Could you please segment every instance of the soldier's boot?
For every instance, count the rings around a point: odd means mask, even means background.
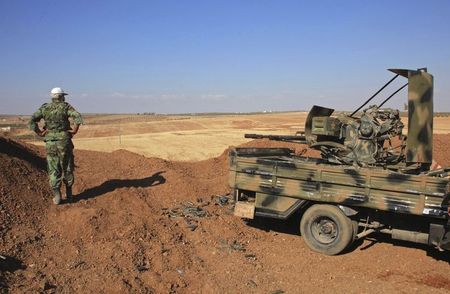
[[[54,197],[53,198],[53,202],[55,205],[59,205],[61,201],[61,193],[59,188],[57,189],[53,189],[53,193]]]
[[[68,202],[72,202],[73,200],[72,187],[70,186],[66,186],[66,199]]]

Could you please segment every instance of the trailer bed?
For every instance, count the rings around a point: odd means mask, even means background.
[[[264,212],[284,215],[299,200],[311,200],[317,202],[336,203],[348,206],[356,206],[392,212],[426,216],[443,219],[448,218],[449,200],[449,179],[424,175],[415,175],[403,174],[380,168],[369,168],[328,164],[319,159],[293,156],[291,150],[284,148],[235,148],[230,153],[230,186],[236,190],[251,191],[256,193],[255,209]]]

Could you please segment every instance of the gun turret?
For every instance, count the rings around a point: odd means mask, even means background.
[[[294,135],[274,135],[246,134],[244,138],[257,139],[266,139],[304,144],[321,152],[322,158],[330,163],[365,166],[381,166],[399,169],[406,165],[413,172],[427,171],[432,161],[432,133],[433,111],[433,76],[427,73],[426,69],[411,70],[397,69],[389,69],[397,75],[387,83],[350,115],[339,113],[332,116],[334,109],[318,106],[313,106],[309,113],[305,122],[305,130],[298,132]],[[398,110],[380,107],[408,85],[408,136],[403,135],[403,124]],[[404,84],[381,103],[364,108],[368,103],[398,76],[402,76],[408,79],[408,83]]]

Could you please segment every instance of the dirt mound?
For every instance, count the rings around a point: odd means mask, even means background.
[[[45,160],[39,156],[43,150],[2,138],[0,160],[2,171],[0,179],[2,195],[1,201],[3,233],[0,253],[9,257],[7,262],[0,263],[3,276],[3,285],[14,291],[35,292],[47,290],[85,292],[101,289],[106,292],[124,292],[137,289],[142,292],[174,292],[189,286],[199,289],[195,284],[196,277],[200,274],[202,268],[197,268],[200,257],[192,257],[194,244],[186,240],[186,225],[184,218],[172,219],[163,214],[164,210],[191,199],[202,201],[202,205],[210,206],[212,211],[216,208],[211,200],[212,196],[227,194],[227,154],[193,164],[172,162],[156,158],[148,158],[123,150],[110,153],[75,151],[76,165],[75,203],[54,207],[49,199],[42,198],[49,193],[46,173],[43,167]]]
[[[47,182],[46,165],[45,159],[42,156],[42,151],[35,147],[22,144],[4,137],[0,137],[0,220],[1,224],[0,231],[0,236],[3,237],[6,231],[10,230],[13,226],[20,228],[19,233],[25,227],[29,227],[34,228],[39,219],[45,215],[45,210],[47,206],[45,199],[50,193]]]
[[[320,152],[316,150],[309,149],[306,144],[300,144],[287,142],[275,141],[267,139],[263,139],[261,140],[254,140],[244,144],[240,145],[240,147],[244,147],[267,148],[288,148],[293,150],[296,155],[300,155],[308,157],[320,157]]]
[[[433,159],[442,166],[450,166],[450,152],[448,152],[449,148],[450,140],[450,134],[434,134],[433,137]]]
[[[0,261],[0,287],[5,286],[4,275],[4,270],[22,268],[18,258],[26,258],[27,252],[22,249],[25,244],[31,244],[41,237],[40,230],[40,224],[46,217],[46,212],[48,205],[46,199],[50,194],[50,190],[47,183],[46,165],[45,160],[42,156],[42,151],[37,148],[19,143],[6,137],[0,136],[0,254],[7,254],[8,258]]]
[[[1,282],[13,292],[138,293],[217,293],[232,292],[265,293],[276,292],[281,293],[345,291],[354,292],[399,292],[411,289],[422,292],[448,292],[450,281],[447,277],[450,259],[427,256],[424,247],[376,239],[366,240],[349,254],[333,257],[319,255],[310,251],[298,236],[298,219],[292,219],[288,222],[259,220],[246,223],[232,215],[229,204],[228,171],[228,149],[220,157],[198,162],[176,162],[142,156],[123,150],[110,153],[76,150],[75,155],[76,168],[75,203],[53,206],[50,199],[41,199],[48,192],[45,172],[39,164],[43,159],[41,150],[4,139],[1,144],[15,150],[0,153],[1,172],[0,185],[8,187],[9,194],[2,194],[2,207],[8,206],[22,223],[11,226],[2,238],[0,253],[9,256],[7,263],[0,261],[3,278]],[[261,140],[247,143],[246,147],[280,147],[297,148],[300,154],[305,146]],[[450,138],[444,137],[442,143],[435,144],[437,156],[445,155]],[[13,206],[14,199],[21,199],[31,205],[22,210]],[[26,183],[41,192],[26,193],[17,183]],[[21,228],[25,228],[22,234],[17,231]],[[33,155],[23,156],[27,151]]]

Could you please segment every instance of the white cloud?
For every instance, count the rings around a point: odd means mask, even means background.
[[[168,101],[186,100],[186,98],[187,98],[185,94],[162,94],[158,96],[159,100]]]
[[[130,100],[150,100],[155,99],[155,96],[150,94],[129,94],[121,92],[114,92],[110,94],[111,97],[116,98],[124,98]]]
[[[123,93],[119,92],[113,92],[111,95],[111,97],[117,97],[122,98],[127,96]]]
[[[221,94],[205,94],[201,95],[201,97],[202,100],[215,101],[221,101],[226,99],[227,97],[227,95]]]

